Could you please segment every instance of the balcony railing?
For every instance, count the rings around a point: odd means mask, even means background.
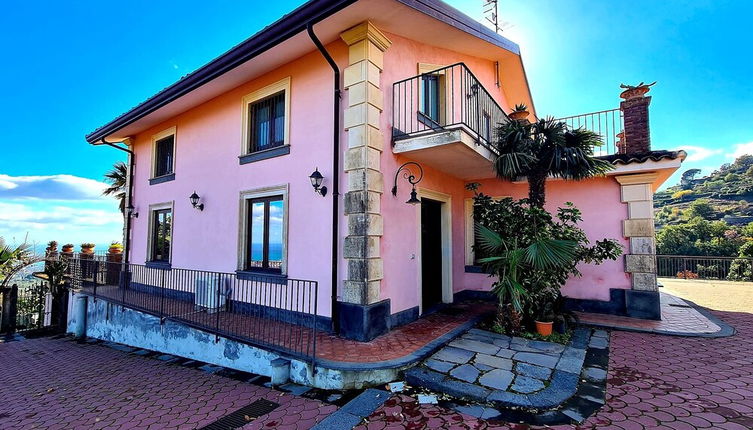
[[[159,317],[161,322],[170,320],[221,336],[290,356],[311,360],[315,360],[317,334],[326,329],[326,320],[320,317],[317,310],[318,285],[316,281],[259,275],[244,276],[228,273],[172,268],[158,268],[103,260],[99,258],[87,259],[69,259],[68,273],[73,287],[91,296]]]
[[[393,143],[399,140],[431,134],[457,128],[465,129],[478,143],[495,153],[491,141],[497,124],[506,123],[509,119],[502,109],[464,63],[458,63],[403,80],[393,84]]]
[[[604,144],[600,147],[594,150],[595,155],[601,156],[615,154],[621,152],[621,139],[617,136],[624,131],[624,123],[622,111],[618,108],[613,109],[560,118],[558,120],[566,123],[568,127],[573,129],[578,128],[589,130],[601,135]]]

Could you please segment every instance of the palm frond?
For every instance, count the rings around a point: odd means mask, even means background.
[[[578,243],[570,240],[540,239],[525,247],[525,262],[537,269],[545,269],[561,267],[566,267],[575,259],[577,250]]]

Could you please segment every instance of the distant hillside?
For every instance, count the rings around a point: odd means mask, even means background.
[[[695,177],[700,173],[700,169],[691,169],[684,172],[680,184],[654,194],[655,218],[657,229],[670,225],[683,224],[695,217],[700,217],[706,220],[722,220],[731,225],[743,226],[753,221],[753,205],[748,202],[753,202],[753,156],[745,155],[738,158],[732,163],[725,164],[708,176],[700,178]]]

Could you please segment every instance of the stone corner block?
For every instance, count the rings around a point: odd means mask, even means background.
[[[647,218],[645,219],[633,219],[623,220],[623,233],[624,237],[634,237],[638,236],[643,237],[653,237],[655,233],[654,228],[654,220]]]
[[[649,274],[656,273],[656,261],[654,255],[647,255],[627,254],[625,257],[626,272],[633,273],[647,273]]]

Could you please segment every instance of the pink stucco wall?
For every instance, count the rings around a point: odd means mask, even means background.
[[[134,188],[134,205],[141,216],[134,219],[132,235],[132,263],[143,263],[146,259],[150,204],[174,201],[172,267],[234,272],[237,268],[239,231],[240,192],[268,186],[289,184],[288,257],[288,277],[319,281],[319,312],[330,316],[331,242],[332,197],[323,198],[313,192],[308,176],[317,166],[325,178],[325,184],[331,187],[332,169],[332,72],[318,52],[312,53],[143,132],[135,137],[136,166]],[[241,100],[244,95],[287,77],[291,76],[290,154],[240,166],[238,158],[241,153]],[[149,186],[152,159],[151,136],[172,126],[176,126],[175,181]],[[328,49],[343,69],[347,64],[347,49],[343,42],[328,45]],[[206,208],[201,212],[191,207],[188,196],[195,190],[202,198]]]
[[[331,188],[332,168],[331,71],[318,52],[313,52],[262,77],[253,80],[137,135],[134,144],[136,159],[134,205],[141,216],[134,220],[132,235],[132,262],[143,263],[146,259],[149,216],[149,205],[174,201],[172,266],[176,267],[231,272],[237,270],[239,231],[239,193],[246,190],[285,184],[289,185],[287,273],[289,277],[319,281],[319,313],[330,316],[331,273],[330,262],[332,191],[325,199],[313,192],[307,176],[317,167],[325,177],[325,185]],[[419,245],[420,207],[405,204],[410,189],[402,182],[397,199],[388,193],[394,173],[399,165],[411,159],[394,155],[391,150],[392,83],[416,75],[418,63],[447,65],[463,61],[468,66],[502,107],[507,110],[516,100],[508,101],[502,89],[495,85],[495,69],[492,61],[420,44],[393,34],[387,34],[393,43],[385,54],[381,85],[384,92],[384,110],[380,120],[385,144],[380,164],[386,185],[381,204],[384,227],[381,250],[384,266],[381,299],[390,299],[392,313],[418,306],[420,300]],[[290,154],[240,166],[237,159],[241,152],[241,100],[243,95],[291,76]],[[626,207],[619,202],[619,188],[613,179],[598,179],[581,183],[551,182],[548,189],[549,204],[554,206],[571,200],[583,210],[585,227],[590,238],[621,237],[621,220],[626,217]],[[465,200],[471,196],[464,188],[465,181],[425,166],[425,175],[420,188],[451,195],[453,290],[488,289],[491,282],[485,275],[465,273]],[[620,261],[598,267],[583,267],[584,277],[570,281],[564,291],[568,296],[580,298],[608,299],[608,288],[630,288]],[[151,138],[154,134],[173,126],[177,128],[175,159],[175,181],[149,186],[152,158]],[[525,185],[505,183],[495,179],[483,181],[483,192],[492,195],[525,196]],[[343,70],[347,65],[347,48],[341,40],[326,46]],[[201,213],[191,207],[188,197],[194,190],[202,197],[206,209]],[[340,215],[340,244],[347,232],[347,218]],[[345,260],[340,257],[339,272],[341,280],[347,275]],[[342,173],[340,200],[346,191],[347,175]],[[347,149],[347,131],[341,133],[343,154]],[[342,106],[347,106],[347,91]]]
[[[620,186],[613,178],[607,177],[577,182],[558,180],[547,181],[547,210],[554,212],[567,202],[571,202],[581,210],[583,219],[581,225],[591,242],[607,238],[616,239],[623,247],[624,252],[628,251],[629,241],[622,236],[622,220],[627,218],[627,205],[620,202]],[[621,257],[614,261],[609,260],[600,265],[580,264],[579,269],[583,276],[571,278],[562,291],[565,296],[581,299],[609,300],[609,288],[631,289],[629,274],[624,273],[624,261]],[[493,197],[511,197],[517,199],[527,197],[528,189],[526,183],[512,183],[495,179],[479,181],[482,185],[480,191]],[[493,280],[486,275],[470,273],[465,273],[461,285],[468,289],[489,290]],[[467,191],[467,197],[471,199],[472,193]]]

